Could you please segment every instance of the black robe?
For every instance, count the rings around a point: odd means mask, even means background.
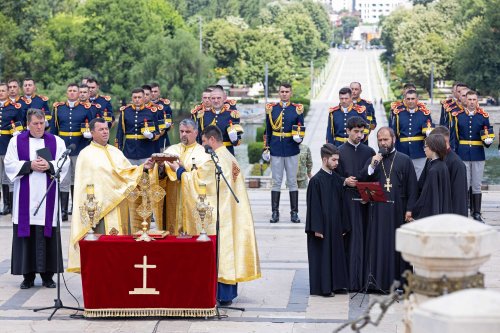
[[[377,284],[376,286],[371,285],[370,289],[374,290],[378,288],[388,292],[394,280],[401,280],[401,273],[410,266],[401,258],[400,253],[395,251],[395,240],[396,230],[404,223],[406,211],[411,211],[418,195],[418,187],[416,173],[411,159],[405,154],[393,150],[390,154],[383,159],[376,167],[373,175],[368,175],[368,168],[371,161],[367,162],[361,173],[363,181],[378,181],[382,185],[386,185],[386,178],[381,165],[384,164],[385,170],[389,177],[392,186],[389,193],[386,187],[382,186],[387,198],[391,203],[374,203],[370,208],[371,215],[367,230],[367,241],[365,259],[366,271],[373,274]],[[391,172],[389,171],[394,158],[394,164]]]
[[[354,200],[360,198],[359,194],[356,187],[345,186],[344,198],[347,209],[347,217],[352,231],[347,234],[345,239],[347,247],[346,252],[347,252],[349,276],[349,290],[360,290],[365,284],[366,273],[363,269],[364,265],[364,250],[366,241],[365,236],[367,224],[368,210],[368,205]],[[339,165],[336,171],[344,178],[352,176],[360,179],[360,172],[363,168],[368,160],[370,160],[375,153],[373,149],[366,145],[360,144],[356,147],[348,142],[339,147]]]
[[[454,151],[450,149],[445,158],[445,162],[448,168],[450,179],[452,209],[452,213],[468,217],[467,200],[467,178],[465,165],[458,155]],[[429,166],[429,161],[427,161],[419,181],[419,191],[421,192],[426,179]]]
[[[341,179],[335,172],[331,175],[322,169],[311,178],[307,190],[307,203],[306,226],[308,252],[310,295],[325,295],[340,289],[348,289],[348,275],[344,248],[343,233],[348,232],[348,225],[344,224],[343,211],[343,188]],[[315,237],[315,232],[323,234],[324,238]]]
[[[416,219],[421,219],[430,216],[442,214],[452,213],[452,203],[451,194],[450,177],[446,163],[438,159],[436,159],[428,162],[425,179],[423,183],[420,195],[414,207],[413,216]]]

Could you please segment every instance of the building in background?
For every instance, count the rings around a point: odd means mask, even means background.
[[[355,0],[354,9],[360,13],[362,22],[365,23],[378,23],[381,16],[387,16],[398,7],[403,6],[408,8],[412,6],[412,2],[409,0]]]

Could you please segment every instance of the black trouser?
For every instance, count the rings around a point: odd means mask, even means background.
[[[54,273],[52,272],[42,272],[44,273],[40,273],[40,275],[42,279],[42,281],[48,281],[52,280]],[[34,281],[35,279],[36,273],[34,272],[30,272],[32,273],[23,274],[24,279],[30,281]]]

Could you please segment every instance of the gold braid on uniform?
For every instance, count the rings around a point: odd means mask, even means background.
[[[269,112],[269,118],[270,124],[273,130],[280,133],[283,121],[283,109],[280,114],[277,118],[275,122],[273,122],[272,116],[272,112]]]
[[[334,123],[333,112],[330,112],[330,120],[331,132],[333,140],[335,140],[335,132]]]

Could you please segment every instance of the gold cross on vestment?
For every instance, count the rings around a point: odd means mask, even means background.
[[[386,179],[386,184],[383,186],[385,187],[387,192],[390,192],[391,187],[392,189],[392,184],[390,183],[390,179]]]

